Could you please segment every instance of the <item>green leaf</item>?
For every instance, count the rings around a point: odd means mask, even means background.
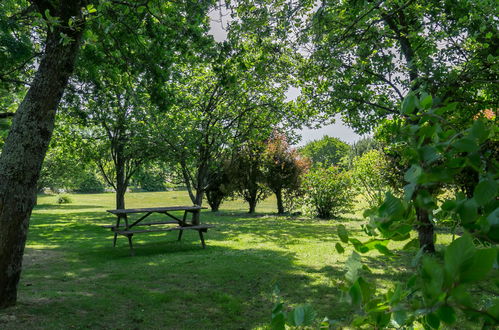
[[[419,247],[419,240],[416,238],[414,238],[404,245],[403,250],[414,249],[418,249]]]
[[[288,313],[288,321],[289,325],[300,327],[301,326],[308,326],[312,325],[316,317],[316,313],[312,306],[308,304],[300,305],[294,308],[292,312]]]
[[[475,140],[466,137],[456,141],[453,145],[453,147],[457,149],[457,151],[462,152],[473,152],[478,150],[478,146]]]
[[[272,317],[271,325],[271,329],[274,330],[285,330],[285,315],[282,313],[280,313]]]
[[[454,200],[447,200],[441,205],[441,209],[445,211],[451,211],[455,209],[457,205],[456,201]]]
[[[376,244],[374,247],[381,253],[385,255],[393,255],[393,253],[385,246],[381,244]]]
[[[499,225],[499,208],[497,208],[487,216],[487,220],[488,222],[491,226],[495,226]]]
[[[425,95],[427,96],[423,96],[422,100],[420,102],[421,107],[425,109],[426,109],[430,108],[433,104],[433,99],[431,95]]]
[[[407,312],[403,310],[398,310],[393,313],[393,320],[395,321],[396,325],[396,327],[400,328],[404,325],[408,318]]]
[[[337,252],[341,254],[344,253],[345,250],[344,249],[340,243],[336,243],[335,247],[337,251]]]
[[[452,289],[451,295],[457,302],[467,307],[471,307],[473,306],[470,294],[469,293],[468,287],[465,285],[460,285]]]
[[[357,280],[350,288],[348,292],[350,299],[351,304],[356,307],[360,307],[360,306],[362,302],[362,292],[359,284]]]
[[[405,115],[412,114],[417,107],[418,105],[418,99],[413,93],[409,93],[403,101],[401,107],[401,113]]]
[[[384,203],[380,206],[379,211],[379,212],[382,216],[388,217],[392,217],[400,215],[404,210],[404,208],[401,201],[390,193],[387,193]]]
[[[413,164],[407,171],[404,176],[404,178],[407,182],[412,183],[418,183],[418,180],[423,173],[423,171],[421,167]]]
[[[407,184],[409,185],[404,186],[404,200],[409,201],[411,200],[415,191],[417,187],[417,184],[413,183]]]
[[[465,235],[453,241],[446,249],[444,255],[445,268],[448,274],[452,278],[458,277],[463,269],[472,264],[473,258],[475,254],[476,249],[474,245],[471,237],[467,233]]]
[[[343,243],[348,243],[349,239],[348,235],[348,231],[347,231],[345,226],[340,224],[337,229],[337,232],[340,239]]]
[[[471,223],[475,221],[478,216],[478,208],[475,201],[473,200],[466,200],[466,201],[462,203],[458,206],[457,211],[460,216],[462,223],[465,224]]]
[[[495,299],[494,304],[493,302],[492,306],[487,309],[487,312],[492,315],[496,318],[499,318],[499,299]]]
[[[455,323],[456,319],[456,314],[454,310],[451,306],[446,305],[442,305],[436,312],[436,313],[440,319],[441,320],[445,323],[450,325]]]
[[[427,315],[426,315],[424,319],[426,323],[427,324],[433,329],[438,329],[440,325],[440,320],[436,314],[432,313],[431,313]]]
[[[474,190],[474,195],[473,197],[479,206],[483,206],[493,199],[497,198],[498,189],[498,185],[496,181],[488,178],[484,180],[480,181]]]
[[[360,255],[355,252],[353,252],[346,262],[347,273],[345,275],[346,280],[350,283],[355,283],[358,277],[358,273],[362,266]]]
[[[479,120],[475,120],[472,126],[470,131],[471,135],[472,136],[477,139],[479,143],[483,143],[488,137],[490,133],[490,130],[485,123],[483,119],[477,119]]]
[[[495,248],[490,248],[488,249],[481,249],[477,250],[473,258],[471,265],[465,270],[460,274],[460,278],[461,282],[474,282],[482,280],[487,277],[487,276],[492,269],[496,259],[497,251]]]

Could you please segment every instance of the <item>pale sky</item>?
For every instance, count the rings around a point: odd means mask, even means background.
[[[362,137],[355,133],[352,129],[345,125],[339,116],[335,116],[335,124],[325,126],[318,129],[314,129],[304,128],[296,133],[302,136],[302,140],[297,144],[300,146],[305,144],[311,141],[320,139],[326,135],[338,138],[345,142],[350,144],[360,139]],[[226,11],[223,8],[221,13],[217,10],[210,13],[210,34],[212,34],[215,40],[219,42],[226,40],[227,32],[222,27],[226,27],[227,21]],[[288,98],[294,98],[298,95],[299,91],[295,90],[288,93]],[[222,12],[223,17],[219,16]]]

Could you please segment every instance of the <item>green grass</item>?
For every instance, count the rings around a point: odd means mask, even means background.
[[[114,207],[114,194],[79,194],[71,196],[73,203],[57,205],[55,196],[40,196],[31,219],[17,306],[0,312],[0,328],[13,329],[67,329],[71,328],[138,329],[176,328],[181,329],[246,329],[266,327],[273,304],[272,289],[277,282],[288,306],[304,303],[311,303],[322,318],[341,319],[348,315],[349,307],[342,301],[339,286],[344,270],[344,262],[350,251],[340,256],[334,248],[337,239],[336,228],[339,223],[344,224],[361,239],[365,238],[360,230],[361,218],[352,214],[342,220],[320,221],[315,219],[283,217],[274,215],[275,202],[272,198],[259,205],[256,217],[246,214],[246,205],[239,201],[228,202],[222,205],[222,212],[214,213],[207,210],[202,213],[202,222],[217,225],[205,235],[207,248],[202,250],[196,231],[185,231],[182,242],[177,242],[175,233],[163,233],[137,234],[134,238],[135,256],[130,258],[127,239],[119,236],[117,247],[112,247],[112,233],[98,225],[114,223],[114,217],[104,211]],[[400,261],[411,257],[402,255],[397,262],[372,251],[364,260],[374,271],[373,277],[380,287],[407,276],[408,271]],[[186,192],[127,193],[127,207],[191,205]]]

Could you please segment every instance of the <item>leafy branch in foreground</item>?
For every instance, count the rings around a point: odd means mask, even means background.
[[[431,96],[410,94],[402,105],[402,111],[410,120],[410,126],[395,122],[392,128],[403,147],[404,155],[411,165],[405,174],[406,184],[403,197],[398,198],[388,192],[382,204],[365,212],[370,222],[363,226],[364,232],[372,238],[365,243],[350,236],[348,230],[342,225],[338,226],[338,235],[342,243],[336,243],[338,253],[345,253],[344,244],[351,244],[355,250],[346,262],[347,270],[342,288],[345,298],[353,307],[353,315],[341,320],[325,320],[321,326],[332,327],[352,326],[357,328],[366,327],[378,329],[388,327],[403,328],[421,325],[425,329],[438,329],[443,325],[454,326],[461,322],[470,322],[483,328],[491,328],[499,324],[499,299],[490,295],[484,295],[477,300],[476,289],[482,287],[499,286],[499,282],[491,280],[492,275],[497,272],[499,235],[498,164],[494,151],[497,144],[498,128],[484,119],[477,119],[465,130],[456,130],[443,118],[451,118],[456,104],[439,106],[433,103]],[[452,242],[435,253],[425,253],[425,246],[421,247],[409,266],[414,269],[414,274],[404,282],[396,284],[383,293],[377,292],[375,283],[369,280],[365,273],[371,271],[362,262],[361,254],[374,250],[391,257],[396,254],[388,248],[389,241],[407,241],[404,250],[419,246],[417,238],[411,239],[412,230],[421,225],[416,214],[417,207],[427,210],[432,224],[451,224],[455,231]],[[459,186],[459,176],[464,171],[474,171],[479,178],[470,197],[458,191],[452,195],[450,189],[446,194],[438,195],[435,188]],[[460,237],[454,239],[456,232],[460,232]]]
[[[349,321],[353,326],[369,325],[378,328],[411,326],[418,322],[426,329],[438,329],[442,324],[453,325],[462,317],[485,327],[499,324],[499,300],[490,298],[478,305],[470,293],[470,287],[488,279],[497,261],[497,245],[499,238],[498,164],[490,149],[482,146],[497,143],[497,128],[484,119],[476,119],[468,129],[459,131],[451,127],[445,119],[451,117],[456,105],[433,106],[432,96],[422,94],[419,98],[411,93],[402,104],[402,112],[409,117],[412,124],[403,126],[395,124],[393,128],[404,145],[404,155],[411,165],[404,177],[408,184],[404,188],[404,196],[398,199],[388,192],[382,205],[364,212],[371,222],[363,230],[373,238],[365,243],[349,237],[347,230],[341,225],[337,231],[342,242],[352,244],[357,252],[364,253],[374,249],[386,255],[394,254],[387,247],[389,240],[409,240],[412,229],[420,225],[414,208],[419,207],[428,211],[432,224],[451,223],[464,234],[442,250],[444,256],[425,254],[423,246],[412,263],[418,270],[406,283],[400,283],[386,293],[376,295],[374,285],[368,282],[361,273],[362,266],[360,255],[354,252],[348,260],[344,290],[352,305],[356,307],[357,315]],[[460,192],[443,199],[434,193],[438,187],[457,185],[457,179],[464,170],[476,172],[480,179],[475,186],[473,195],[469,197]],[[406,243],[406,249],[417,245],[417,238]],[[339,242],[336,250],[343,252],[343,247]]]

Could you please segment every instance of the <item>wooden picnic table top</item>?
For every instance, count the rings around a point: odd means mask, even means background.
[[[208,208],[199,206],[195,205],[197,206],[183,206],[161,207],[142,208],[128,209],[123,209],[107,210],[107,212],[109,212],[113,214],[124,214],[137,213],[154,212],[158,212],[181,211],[192,211],[204,209]]]

